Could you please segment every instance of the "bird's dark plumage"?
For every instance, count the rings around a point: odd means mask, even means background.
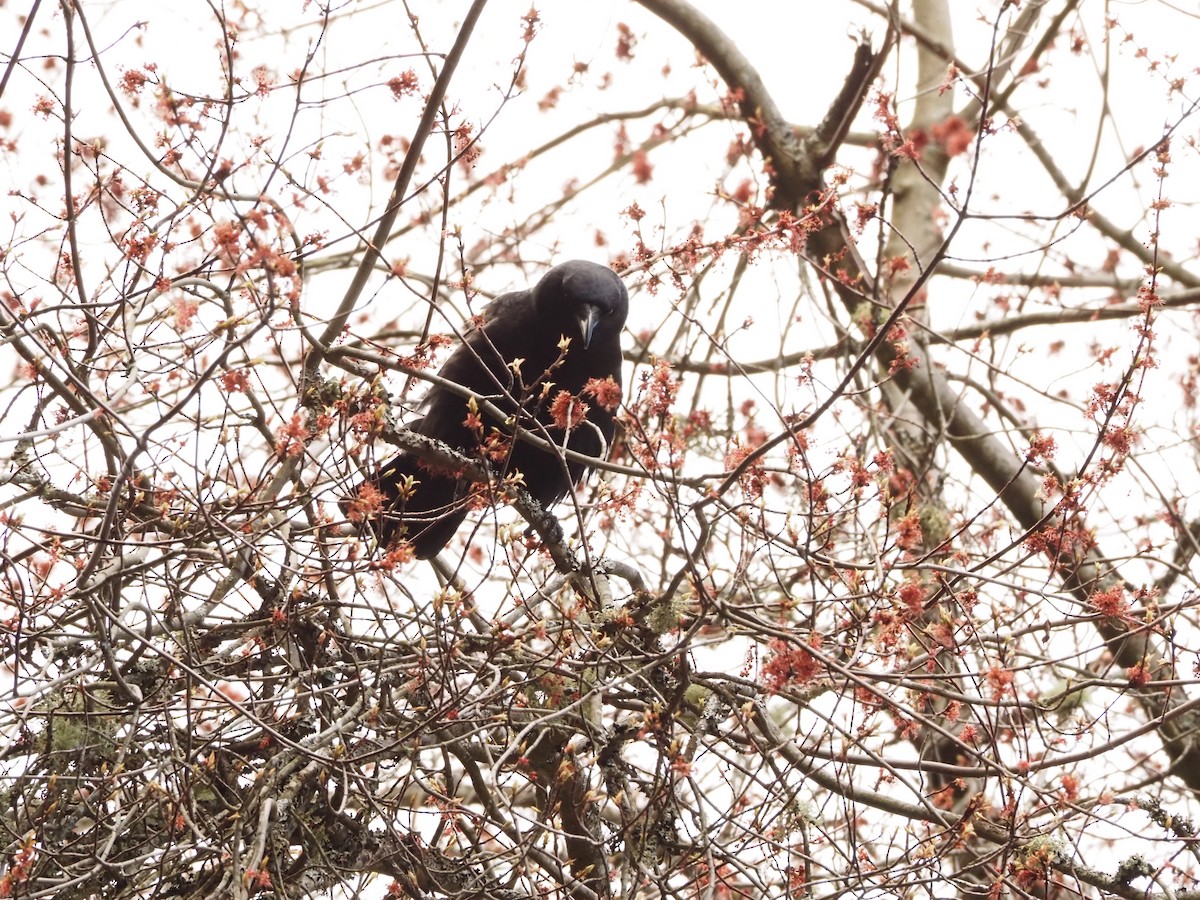
[[[509,416],[520,410],[520,426],[561,447],[564,441],[563,420],[573,409],[563,398],[557,408],[559,423],[555,425],[554,404],[563,391],[587,403],[586,421],[572,423],[566,438],[567,448],[595,458],[606,454],[615,429],[613,414],[594,396],[581,396],[590,379],[621,381],[620,335],[628,312],[628,293],[618,276],[606,266],[575,260],[553,267],[534,288],[500,295],[486,309],[481,326],[469,333],[438,374],[488,399]],[[472,428],[467,400],[443,386],[433,386],[424,401],[425,415],[409,428],[473,457],[486,456],[493,468],[504,474],[520,471],[529,494],[547,508],[563,498],[590,468],[520,440],[511,441],[512,427],[484,414]],[[470,482],[455,473],[436,469],[403,452],[381,466],[372,482],[383,495],[383,513],[370,519],[371,526],[385,545],[406,537],[419,559],[433,556],[449,542],[466,516]],[[407,497],[402,488],[409,476],[417,483]],[[347,512],[353,508],[353,497],[342,503]]]

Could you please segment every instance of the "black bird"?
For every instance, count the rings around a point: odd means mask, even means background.
[[[469,332],[440,370],[439,375],[491,401],[510,418],[507,424],[472,408],[464,397],[442,386],[432,386],[424,401],[424,417],[411,424],[410,430],[441,441],[467,455],[486,460],[501,474],[521,473],[526,491],[546,509],[563,498],[591,468],[519,439],[512,441],[513,423],[553,444],[596,458],[606,454],[615,432],[614,410],[621,395],[621,333],[628,311],[628,292],[618,276],[606,266],[577,260],[553,267],[533,288],[499,295],[486,309],[481,326]],[[405,537],[421,560],[435,555],[449,542],[468,513],[471,480],[401,452],[341,503],[351,519],[363,520],[362,509],[379,509],[367,500],[372,485],[382,494],[382,512],[371,512],[368,522],[385,546]]]

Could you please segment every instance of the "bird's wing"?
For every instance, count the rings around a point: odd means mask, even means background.
[[[526,290],[499,295],[485,310],[482,325],[466,333],[463,341],[453,352],[440,369],[439,376],[481,395],[495,396],[507,393],[513,386],[513,378],[507,362],[526,355],[532,339],[534,346],[537,323],[530,292]],[[474,442],[463,425],[465,402],[461,396],[440,386],[430,388],[422,403],[424,418],[422,432],[457,446],[473,446]]]
[[[501,326],[498,331],[495,322],[511,322],[518,319],[528,328],[534,315],[531,292],[527,289],[497,295],[484,309],[478,325],[472,325],[464,331],[462,342],[456,347],[437,374],[441,377],[480,393],[497,393],[499,389],[487,372],[504,370],[497,353],[506,359],[518,355],[519,344],[511,347],[514,338],[524,330]],[[433,386],[417,404],[417,410],[427,415],[439,396],[454,396],[441,389]]]
[[[537,318],[529,289],[500,295],[491,302],[485,310],[481,327],[472,330],[465,335],[463,343],[451,354],[438,374],[444,378],[480,393],[495,394],[511,385],[507,364],[512,359],[527,355],[531,344],[536,346]]]
[[[526,289],[518,291],[507,292],[496,297],[485,307],[483,314],[483,319],[485,324],[502,316],[513,316],[524,317],[533,314],[533,299],[531,290]]]

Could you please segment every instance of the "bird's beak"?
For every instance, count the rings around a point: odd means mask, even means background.
[[[578,315],[578,319],[585,349],[589,347],[594,331],[603,314],[602,310],[598,306],[591,304],[584,304]]]

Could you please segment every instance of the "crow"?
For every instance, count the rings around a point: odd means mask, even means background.
[[[514,425],[553,444],[599,459],[606,455],[615,431],[614,411],[620,398],[622,356],[619,338],[628,312],[628,292],[619,277],[606,266],[575,259],[552,268],[533,288],[504,294],[489,303],[479,327],[470,331],[442,367],[438,375],[490,401],[508,417],[502,421],[481,411],[481,405],[446,387],[435,384],[423,400],[424,416],[409,426],[412,431],[440,441],[463,454],[488,462],[502,477],[520,473],[525,490],[547,510],[560,500],[591,470],[589,466],[514,437]],[[400,452],[341,502],[351,521],[367,521],[384,546],[406,539],[420,560],[434,556],[453,538],[472,503],[472,483],[459,473]]]

